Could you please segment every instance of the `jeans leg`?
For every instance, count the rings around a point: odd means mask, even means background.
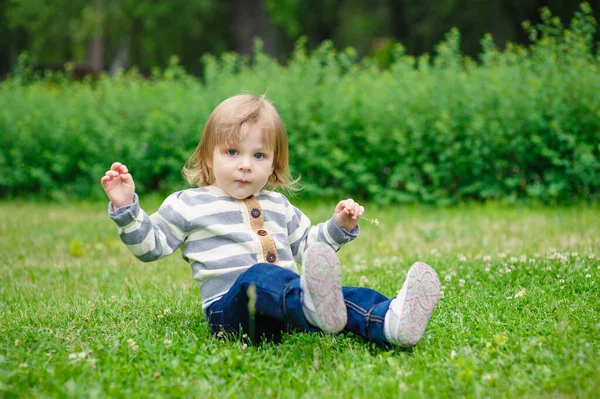
[[[256,264],[240,275],[232,287],[221,299],[209,307],[207,317],[214,334],[220,331],[231,333],[246,333],[254,335],[251,339],[262,337],[269,339],[277,339],[283,331],[299,330],[314,331],[319,331],[308,325],[302,310],[301,298],[300,279],[299,275],[281,267],[268,264]],[[252,284],[256,289],[255,316],[252,318],[248,309],[248,289]]]
[[[343,287],[342,289],[348,314],[348,322],[345,330],[352,332],[389,349],[391,347],[385,338],[383,328],[384,319],[391,300],[378,292],[369,288],[353,287]]]

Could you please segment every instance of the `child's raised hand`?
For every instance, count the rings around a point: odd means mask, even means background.
[[[352,231],[358,224],[359,218],[363,215],[364,211],[364,207],[350,198],[340,201],[336,206],[334,215],[336,220],[337,224],[343,228],[347,231]]]
[[[101,183],[105,192],[115,208],[117,208],[134,203],[135,185],[133,179],[126,166],[116,161],[101,179]]]

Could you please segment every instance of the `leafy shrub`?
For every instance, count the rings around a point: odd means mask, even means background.
[[[288,128],[292,174],[301,176],[304,198],[338,198],[351,196],[379,203],[424,202],[442,204],[487,199],[511,201],[528,199],[555,203],[598,198],[600,183],[600,57],[594,48],[595,22],[585,2],[566,29],[547,9],[542,11],[543,24],[535,27],[525,23],[533,43],[528,47],[510,44],[500,52],[489,35],[482,39],[482,53],[478,62],[460,54],[460,32],[451,30],[432,56],[406,56],[401,45],[395,49],[393,63],[385,70],[369,60],[358,61],[354,49],[337,50],[327,41],[309,55],[301,40],[286,67],[264,54],[258,42],[253,62],[232,52],[221,57],[205,56],[203,81],[187,75],[174,60],[171,66],[147,79],[134,72],[77,83],[61,75],[33,76],[22,64],[14,76],[0,84],[0,195],[51,198],[102,197],[99,179],[114,160],[125,162],[135,176],[138,192],[166,192],[183,187],[180,169],[197,144],[205,121],[214,107],[225,98],[245,90],[259,94],[266,93],[274,101]]]

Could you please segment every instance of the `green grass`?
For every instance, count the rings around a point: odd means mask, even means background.
[[[324,336],[315,334],[288,335],[280,344],[265,343],[255,346],[212,338],[201,312],[199,295],[188,265],[177,255],[147,265],[137,261],[119,241],[116,229],[106,214],[106,204],[37,204],[4,201],[0,203],[0,397],[129,397],[133,396],[238,397],[553,397],[600,397],[600,213],[598,208],[528,209],[477,206],[449,209],[413,208],[367,208],[367,216],[379,219],[379,227],[363,222],[361,237],[340,251],[345,285],[366,285],[390,296],[397,292],[412,261],[423,260],[438,270],[444,293],[423,340],[413,351],[386,351],[353,335]],[[315,222],[329,217],[334,204],[303,208]],[[157,201],[142,204],[150,211],[156,209]]]

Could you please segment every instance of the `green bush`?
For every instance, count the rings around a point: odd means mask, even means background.
[[[588,5],[584,2],[567,29],[546,10],[542,11],[543,25],[524,24],[533,43],[527,47],[510,44],[500,52],[489,35],[483,38],[480,60],[472,60],[460,53],[460,32],[452,30],[433,56],[410,57],[398,45],[390,68],[382,69],[369,59],[358,61],[354,49],[336,51],[328,41],[309,55],[301,41],[285,67],[263,53],[258,42],[253,61],[232,53],[217,58],[205,56],[203,81],[186,74],[174,60],[170,67],[146,79],[135,72],[76,83],[62,75],[48,74],[42,77],[29,73],[24,61],[12,77],[0,84],[0,195],[51,198],[102,197],[99,178],[116,159],[127,164],[134,175],[140,193],[155,191],[167,192],[183,187],[180,169],[199,141],[204,122],[214,107],[225,98],[245,90],[258,94],[267,93],[282,114],[290,139],[292,174],[301,176],[303,198],[338,198],[351,196],[378,203],[423,202],[441,204],[478,200],[565,202],[598,198],[600,186],[600,59],[594,43],[595,23]]]

